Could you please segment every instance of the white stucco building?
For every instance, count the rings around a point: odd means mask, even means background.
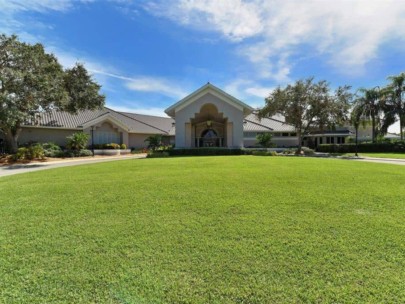
[[[118,111],[105,107],[99,110],[89,111],[83,111],[75,115],[64,112],[54,111],[42,114],[39,120],[26,122],[19,138],[19,144],[24,144],[30,142],[53,142],[61,146],[66,146],[66,137],[76,132],[84,132],[90,135],[89,144],[96,144],[113,143],[124,144],[131,148],[142,148],[147,146],[145,139],[151,135],[159,134],[164,136],[167,143],[174,144],[176,148],[192,148],[209,147],[240,148],[257,146],[256,137],[257,133],[272,133],[274,143],[279,147],[292,147],[298,144],[294,127],[285,122],[283,116],[276,116],[259,120],[253,108],[246,103],[230,95],[212,84],[208,83],[165,110],[168,117],[152,116]]]

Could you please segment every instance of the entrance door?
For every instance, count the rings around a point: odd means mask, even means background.
[[[203,131],[202,134],[200,141],[200,147],[220,147],[220,140],[215,130],[211,129],[207,129]]]

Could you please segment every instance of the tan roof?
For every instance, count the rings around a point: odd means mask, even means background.
[[[42,113],[37,123],[32,120],[26,122],[24,126],[31,126],[54,127],[68,129],[82,129],[83,125],[91,123],[92,120],[98,119],[104,116],[107,118],[110,115],[126,126],[129,133],[156,134],[162,134],[171,135],[173,127],[174,120],[170,118],[120,112],[104,107],[103,109],[90,111],[91,110],[82,111],[76,114],[71,114],[54,110],[48,113]]]
[[[283,117],[279,115],[274,116],[270,118],[265,118],[259,119],[254,112],[252,113],[245,117],[246,124],[245,122],[244,127],[244,131],[251,131],[255,132],[260,131],[268,131],[270,130],[274,132],[295,132],[295,128],[291,125],[286,123],[285,122]]]
[[[25,126],[34,126],[51,127],[69,129],[82,129],[83,125],[87,125],[91,124],[93,120],[98,120],[104,117],[112,116],[116,120],[126,127],[130,133],[153,134],[161,134],[175,136],[175,122],[172,118],[147,115],[125,112],[119,112],[109,108],[105,107],[103,109],[90,111],[91,110],[82,111],[75,115],[54,110],[49,113],[43,113],[36,124],[33,120],[26,122]],[[294,127],[284,122],[282,116],[276,116],[269,118],[262,118],[260,121],[255,114],[251,113],[245,117],[243,128],[244,132],[295,132]]]

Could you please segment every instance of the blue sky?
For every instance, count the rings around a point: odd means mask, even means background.
[[[405,71],[405,0],[343,0],[339,1],[313,0],[254,0],[250,1],[234,0],[175,0],[171,1],[113,0],[0,0],[0,32],[8,34],[17,33],[23,41],[43,43],[49,52],[53,52],[64,66],[69,67],[77,61],[84,63],[101,85],[107,98],[107,105],[115,109],[155,115],[164,115],[164,109],[209,81],[254,107],[261,107],[267,94],[278,85],[284,85],[300,78],[311,76],[329,81],[333,87],[348,84],[354,88],[386,85],[386,77]]]

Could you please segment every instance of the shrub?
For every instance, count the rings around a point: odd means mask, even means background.
[[[268,148],[276,145],[270,141],[272,141],[272,134],[268,133],[260,133],[256,135],[256,139],[259,144],[263,147]]]
[[[151,152],[147,154],[147,158],[163,158],[168,157],[170,156],[168,152],[160,151],[153,151],[155,152]]]
[[[157,149],[162,143],[162,135],[158,134],[154,135],[152,135],[146,138],[145,141],[146,142],[148,143],[148,148],[152,149],[153,150]]]
[[[192,149],[177,149],[167,150],[170,156],[200,156],[231,155],[241,155],[245,154],[243,149],[234,148],[236,149],[218,148],[194,148],[196,149],[190,148]]]
[[[120,148],[124,150],[128,148],[127,147],[125,144],[121,144],[121,147]]]
[[[131,152],[133,154],[135,154],[148,153],[148,150],[146,148],[143,148],[139,149],[132,149]]]
[[[110,144],[105,144],[103,145],[103,149],[119,149],[122,147],[119,144],[115,143],[108,143]]]
[[[396,141],[398,142],[384,143],[362,143],[358,144],[358,152],[362,153],[383,152],[381,153],[388,152],[401,152],[405,153],[405,141]],[[341,145],[333,144],[324,144],[317,147],[317,151],[321,152],[330,153],[354,153],[356,150],[356,144],[339,144]]]
[[[87,145],[89,137],[89,135],[85,133],[81,132],[79,132],[72,134],[73,135],[67,137],[67,147],[69,150],[73,150],[78,151],[84,149]]]
[[[311,156],[315,154],[315,151],[314,150],[307,147],[302,147],[301,149],[304,154],[304,155],[309,156]]]
[[[22,147],[18,148],[17,153],[13,156],[13,160],[26,160],[41,159],[45,158],[44,150],[40,144],[34,144],[27,147]]]
[[[79,151],[77,155],[77,156],[82,157],[89,156],[93,156],[93,154],[91,150],[85,149],[83,149]]]
[[[59,146],[54,143],[51,142],[42,144],[44,151],[44,155],[47,157],[61,157],[63,156],[63,152],[60,146]]]
[[[252,153],[251,154],[255,156],[277,156],[277,153],[274,151],[252,151]]]

